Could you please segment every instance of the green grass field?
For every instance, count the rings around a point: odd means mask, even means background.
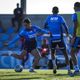
[[[16,72],[12,69],[0,69],[0,80],[80,80],[80,75],[75,76],[73,77],[69,77],[71,76],[67,75],[67,71],[65,70],[58,70],[56,75],[55,76],[52,72],[52,70],[36,70],[36,73],[31,73],[27,70],[23,70],[23,71],[19,73],[20,72]]]

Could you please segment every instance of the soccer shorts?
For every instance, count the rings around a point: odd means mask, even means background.
[[[27,40],[29,41],[26,40],[24,44],[23,49],[27,51],[29,54],[32,50],[36,49],[37,45],[36,39],[32,38],[34,39]]]
[[[51,41],[51,51],[54,52],[56,50],[57,46],[58,46],[60,50],[62,50],[66,49],[66,48],[65,44],[63,40],[61,40],[57,41],[53,42],[55,41]]]

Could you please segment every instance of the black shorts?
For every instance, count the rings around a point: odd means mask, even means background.
[[[32,38],[34,39],[26,40],[23,47],[24,51],[25,49],[29,54],[32,50],[36,49],[37,45],[36,39]]]
[[[65,44],[63,40],[61,40],[57,41],[53,42],[55,41],[51,41],[51,51],[55,51],[57,46],[58,46],[60,50],[62,50],[66,49],[66,48]]]

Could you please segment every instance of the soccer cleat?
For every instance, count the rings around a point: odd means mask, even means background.
[[[80,74],[79,69],[78,71],[74,71],[74,75],[79,75]]]
[[[57,72],[56,68],[54,71],[53,69],[53,73],[56,74]]]
[[[57,66],[54,66],[53,69],[53,73],[56,74],[57,72],[56,68],[57,70]]]
[[[71,77],[75,76],[73,75],[75,74],[71,72],[73,71],[68,71],[68,75]]]
[[[34,69],[30,69],[29,72],[35,72]]]

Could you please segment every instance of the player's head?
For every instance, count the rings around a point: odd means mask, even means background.
[[[26,28],[30,28],[31,26],[31,20],[28,18],[24,20],[24,25]]]
[[[80,2],[75,2],[74,5],[74,10],[76,11],[80,11]]]
[[[54,14],[58,14],[59,10],[57,6],[56,6],[52,8],[52,13]]]
[[[19,8],[19,3],[17,3],[17,8]]]

